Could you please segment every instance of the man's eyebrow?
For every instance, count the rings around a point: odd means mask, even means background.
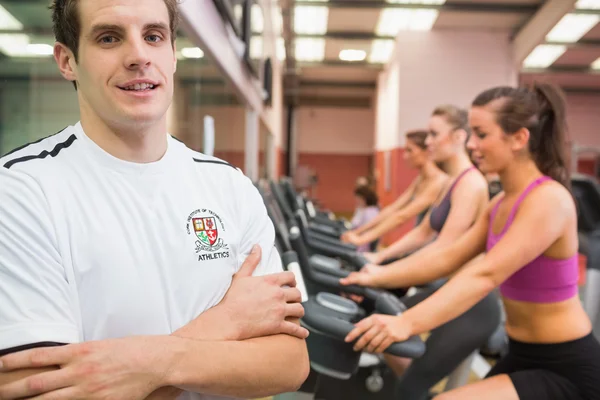
[[[89,35],[91,37],[92,37],[103,31],[114,31],[119,33],[123,33],[124,29],[122,26],[114,24],[98,24],[93,26]],[[159,30],[169,31],[169,27],[165,23],[159,22],[155,22],[153,23],[149,23],[144,26],[144,30],[150,30],[154,29]]]
[[[121,26],[113,24],[97,24],[99,25],[94,25],[91,30],[89,36],[92,37],[99,33],[99,32],[106,31],[115,31],[121,33],[125,30],[121,27]]]
[[[144,30],[149,30],[153,29],[169,31],[169,27],[165,24],[161,22],[154,22],[156,23],[151,23],[144,25]]]

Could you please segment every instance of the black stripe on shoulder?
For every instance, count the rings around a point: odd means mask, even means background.
[[[10,354],[16,353],[37,348],[52,347],[65,346],[65,343],[49,342],[38,342],[40,343],[35,343],[16,347],[8,349],[0,350],[0,357]]]
[[[181,140],[173,135],[171,135],[171,139],[172,138],[177,141],[185,145],[185,143]]]
[[[194,158],[193,160],[198,163],[204,163],[219,164],[228,166],[237,170],[238,169],[234,166],[226,162],[213,160],[202,160]]]
[[[63,132],[67,127],[63,128],[63,129],[56,133],[40,139],[34,142],[31,142],[14,149],[8,153],[3,156],[4,157],[8,156],[31,145],[36,144],[44,140],[57,135]]]
[[[43,159],[49,156],[56,157],[60,152],[62,150],[69,147],[74,143],[77,138],[75,134],[73,134],[64,142],[57,144],[52,151],[48,152],[47,150],[42,151],[40,154],[27,156],[15,159],[8,162],[3,166],[8,169],[9,169],[16,164],[36,159]]]

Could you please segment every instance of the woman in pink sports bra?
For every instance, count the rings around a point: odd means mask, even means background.
[[[417,284],[454,273],[453,278],[433,295],[400,316],[374,315],[359,322],[346,339],[351,342],[356,340],[355,349],[380,353],[393,342],[430,331],[458,317],[499,286],[507,315],[506,328],[510,341],[508,354],[496,365],[484,380],[440,395],[437,400],[473,399],[500,400],[600,400],[600,345],[591,333],[592,327],[578,297],[577,222],[575,204],[570,192],[565,143],[565,105],[561,91],[552,85],[538,84],[530,88],[497,87],[481,93],[472,104],[469,120],[473,133],[469,146],[481,172],[499,174],[504,191],[497,196],[471,229],[451,246],[419,254],[420,267],[415,263],[402,269],[373,268],[353,274],[342,283],[359,283],[383,288]]]

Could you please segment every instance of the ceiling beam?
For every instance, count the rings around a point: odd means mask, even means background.
[[[538,5],[527,3],[518,4],[497,2],[491,3],[446,3],[441,5],[419,4],[390,3],[382,0],[331,0],[321,3],[304,0],[297,0],[294,5],[315,6],[323,6],[331,8],[366,8],[375,9],[392,8],[415,9],[436,9],[440,11],[473,12],[517,13],[515,14],[531,13],[535,12],[539,7]]]
[[[553,42],[549,41],[545,41],[544,44],[555,45],[563,45],[570,49],[583,49],[596,50],[600,50],[600,40],[588,39],[582,39],[577,42],[573,43]]]
[[[539,10],[535,14],[519,31],[516,35],[513,41],[513,61],[515,65],[521,65],[525,59],[537,45],[544,42],[545,37],[564,15],[573,10],[576,0],[547,0]]]
[[[300,80],[300,87],[317,87],[338,88],[369,89],[376,89],[376,82],[367,82],[345,81],[336,81],[314,80]]]
[[[368,68],[366,69],[382,70],[385,64],[379,64],[369,63],[365,61],[353,62],[344,61],[340,60],[324,60],[320,62],[315,62],[297,61],[298,67],[320,67],[324,66],[339,67],[347,67],[354,68],[359,67],[363,69]]]
[[[328,39],[351,40],[374,40],[378,39],[389,40],[396,40],[395,36],[381,36],[371,32],[363,32],[341,31],[329,31],[322,35],[312,34],[296,34],[295,37],[298,38],[323,38]]]
[[[298,97],[296,104],[297,106],[330,107],[343,107],[364,108],[368,108],[372,107],[372,103],[373,101],[371,96],[367,97],[363,96],[331,96],[321,95],[317,96],[303,95]]]
[[[570,65],[558,65],[545,68],[525,68],[520,71],[521,74],[541,74],[545,75],[566,74],[571,74],[600,76],[600,70],[594,70],[588,66]]]

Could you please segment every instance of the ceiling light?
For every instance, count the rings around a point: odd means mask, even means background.
[[[538,45],[529,55],[523,62],[524,67],[529,68],[546,68],[553,64],[566,50],[566,46],[562,45]]]
[[[444,4],[447,0],[386,0],[386,2],[394,4],[408,4],[427,5],[440,5]]]
[[[53,55],[53,46],[46,44],[31,44],[29,36],[25,34],[2,34],[0,37],[0,52],[11,57],[40,57]]]
[[[275,15],[273,19],[274,27],[273,25],[274,33],[276,36],[280,36],[282,34],[283,24],[282,12],[280,7],[276,5],[275,10]]]
[[[262,37],[258,36],[253,36],[250,41],[250,58],[253,59],[261,59],[263,56],[263,41]]]
[[[339,52],[339,59],[343,61],[351,61],[349,62],[357,61],[361,61],[365,60],[366,56],[366,52],[362,50],[350,49],[345,49]]]
[[[54,51],[54,50],[53,46],[46,44],[29,44],[26,49],[29,54],[36,56],[49,56],[53,55]]]
[[[284,38],[280,37],[276,39],[276,55],[279,60],[282,61],[286,59],[286,51]]]
[[[591,68],[595,70],[600,70],[600,58],[597,59],[597,60],[592,63]]]
[[[395,43],[393,40],[389,40],[377,39],[372,42],[371,49],[368,59],[369,63],[387,63],[391,57],[394,47]]]
[[[0,29],[7,30],[23,30],[23,25],[11,14],[0,4]]]
[[[582,37],[600,21],[600,15],[586,14],[567,14],[562,18],[546,36],[546,41],[572,43],[576,42]]]
[[[579,0],[576,4],[576,8],[579,9],[600,9],[600,0]]]
[[[188,47],[186,48],[182,48],[181,51],[182,56],[189,59],[198,59],[203,58],[204,54],[204,53],[200,48],[196,47]]]
[[[260,6],[256,4],[253,4],[251,8],[251,25],[252,32],[261,33],[263,32],[264,28],[264,18],[262,10]]]
[[[403,30],[424,31],[431,30],[439,15],[439,10],[432,8],[417,9],[405,8],[386,8],[381,11],[379,20],[376,29],[376,34],[384,36],[396,36],[399,32]],[[388,3],[399,4],[439,5],[444,4],[446,0],[387,0]]]
[[[327,33],[328,13],[329,9],[325,6],[296,6],[294,10],[294,31],[298,34],[306,34],[321,35]]]
[[[319,62],[324,59],[325,47],[325,39],[307,38],[297,38],[295,41],[295,59],[299,61],[314,62]]]

